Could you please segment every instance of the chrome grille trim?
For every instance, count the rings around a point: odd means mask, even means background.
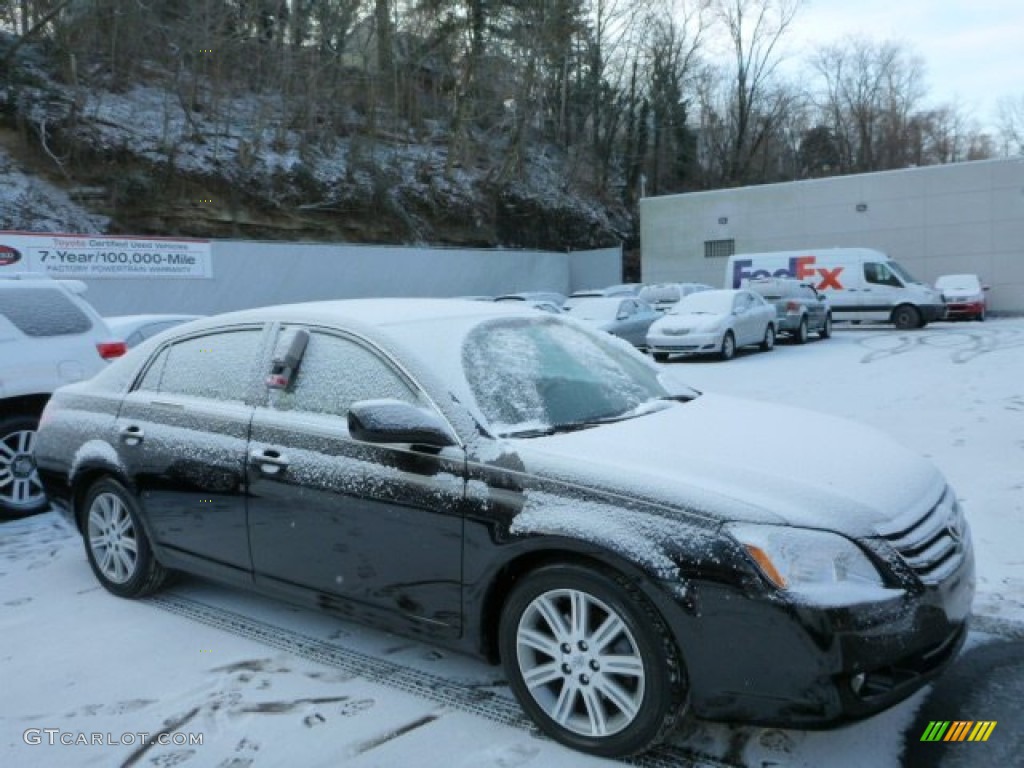
[[[947,487],[938,502],[921,516],[910,520],[903,516],[885,526],[878,526],[878,532],[925,584],[937,584],[955,571],[962,561],[965,549],[969,544],[969,531],[961,509],[951,489]]]

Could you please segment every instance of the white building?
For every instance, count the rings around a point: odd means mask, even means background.
[[[858,246],[880,249],[904,265],[921,280],[931,283],[941,274],[976,273],[990,286],[989,307],[997,311],[1024,312],[1024,158],[963,163],[650,198],[640,201],[642,277],[645,282],[693,281],[724,285],[726,258],[733,253]]]

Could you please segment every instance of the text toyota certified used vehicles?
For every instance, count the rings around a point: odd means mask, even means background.
[[[701,393],[673,384],[662,369],[620,341],[570,320],[510,305],[434,300],[365,300],[263,308],[200,320],[145,342],[96,378],[58,390],[45,411],[36,447],[39,470],[51,499],[79,525],[92,571],[110,593],[130,597],[154,591],[169,569],[181,569],[275,594],[502,662],[517,699],[542,730],[566,745],[600,756],[621,756],[644,750],[669,733],[681,714],[764,723],[823,725],[872,714],[908,696],[947,666],[964,640],[974,584],[970,531],[954,493],[934,465],[866,427],[822,415]],[[811,434],[829,435],[830,451],[806,452],[794,473],[791,453],[770,448],[774,439],[797,423]]]
[[[704,354],[716,354],[723,360],[731,360],[739,347],[759,344],[763,351],[770,351],[774,346],[777,327],[776,309],[759,295],[746,289],[736,290],[711,290],[691,293],[650,326],[647,335],[647,346],[656,360],[663,361],[673,354],[691,355]]]

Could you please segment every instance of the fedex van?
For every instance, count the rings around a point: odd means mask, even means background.
[[[741,254],[731,255],[726,266],[725,288],[739,288],[745,279],[769,277],[791,277],[806,281],[828,297],[836,320],[891,322],[901,329],[918,328],[947,315],[942,293],[915,279],[906,269],[882,252],[865,248],[833,248]]]

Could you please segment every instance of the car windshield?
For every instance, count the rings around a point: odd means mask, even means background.
[[[733,291],[702,291],[687,295],[669,314],[677,314],[700,313],[711,314],[727,314],[731,312],[735,295]]]
[[[677,397],[661,382],[658,369],[631,351],[574,325],[551,318],[515,318],[496,319],[477,326],[465,338],[462,355],[463,371],[476,401],[491,430],[499,436],[537,436],[637,416],[650,411],[646,406],[652,402]],[[690,391],[684,400],[697,395]]]
[[[905,283],[919,283],[921,282],[910,273],[907,269],[896,262],[892,261],[884,262],[889,269],[889,270],[901,278],[902,278]]]
[[[652,303],[676,302],[680,300],[680,288],[676,285],[652,285],[642,289],[639,295],[643,300]]]

